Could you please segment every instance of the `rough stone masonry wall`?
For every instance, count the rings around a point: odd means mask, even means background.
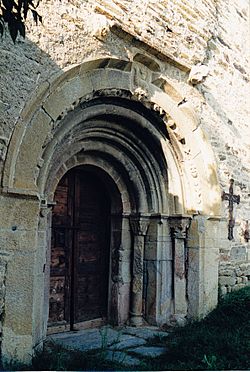
[[[221,239],[219,279],[222,294],[241,287],[250,284],[250,255],[249,244],[245,238],[248,230],[248,222],[250,218],[250,133],[249,126],[250,112],[249,95],[250,91],[249,76],[249,30],[246,26],[249,22],[249,3],[242,1],[237,2],[229,1],[217,1],[217,23],[214,34],[208,44],[209,48],[205,62],[210,67],[210,73],[203,85],[199,88],[205,98],[210,114],[202,116],[201,123],[211,141],[218,164],[220,181],[222,190],[228,192],[230,178],[235,179],[234,193],[240,195],[241,200],[239,206],[234,205],[235,222],[234,235],[235,239],[231,241]],[[228,220],[228,202],[223,201],[222,216]]]
[[[241,196],[241,204],[236,208],[238,212],[236,220],[235,238],[231,243],[227,240],[226,221],[221,231],[221,280],[221,284],[225,282],[225,270],[236,270],[249,260],[249,245],[243,237],[246,224],[250,218],[249,163],[250,150],[249,139],[249,63],[247,54],[249,42],[249,0],[136,0],[132,1],[124,0],[45,0],[40,3],[39,11],[43,17],[43,25],[35,26],[30,20],[26,40],[20,38],[14,46],[8,36],[0,42],[0,173],[5,157],[10,137],[21,110],[37,86],[46,82],[55,73],[80,63],[85,59],[105,55],[114,55],[120,58],[130,59],[133,47],[126,39],[122,39],[113,32],[98,37],[98,29],[106,25],[104,16],[116,25],[152,47],[167,57],[172,58],[184,67],[184,72],[165,64],[165,73],[177,88],[194,107],[200,119],[200,125],[209,139],[214,151],[218,164],[219,178],[222,190],[228,191],[230,177],[235,178],[235,192]],[[193,86],[187,83],[188,75],[185,71],[200,62],[208,66],[209,72],[203,83]],[[222,215],[226,220],[228,216],[227,203],[223,202]],[[227,288],[240,284],[240,278],[227,284]],[[249,278],[244,271],[242,282],[247,283]]]

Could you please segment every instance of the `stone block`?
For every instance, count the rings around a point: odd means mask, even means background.
[[[234,271],[235,271],[236,276],[238,276],[238,277],[242,275],[242,272],[240,268],[238,267],[236,267]]]
[[[24,137],[21,144],[16,162],[15,173],[14,187],[22,189],[28,189],[36,191],[36,187],[37,169],[42,153],[42,147],[51,129],[51,123],[52,121],[50,116],[42,110],[39,110],[32,120],[32,121],[27,129]]]
[[[243,271],[242,269],[242,275],[247,276],[249,276],[250,274],[250,266],[247,265]]]
[[[159,259],[165,261],[172,261],[173,259],[173,255],[172,242],[166,240],[165,242],[160,245]]]
[[[129,348],[133,348],[134,351],[134,347],[144,345],[146,344],[146,340],[145,340],[142,338],[137,337],[129,335],[121,335],[118,340],[119,341],[113,344],[113,345],[108,348],[111,350],[121,350]]]
[[[106,81],[103,80],[103,84],[106,84],[100,88],[99,89],[103,88],[105,89],[110,88],[114,88],[114,87],[118,89],[130,90],[131,82],[130,84],[131,78],[131,74],[127,72],[123,71],[120,71],[116,69],[107,69]]]
[[[239,266],[241,271],[244,272],[247,270],[248,266],[245,262],[244,264],[242,264]]]
[[[228,285],[232,286],[236,284],[236,278],[234,277],[223,276],[219,276],[219,283],[221,286]]]
[[[225,286],[220,286],[220,293],[223,297],[227,292],[227,287]]]
[[[35,229],[29,230],[22,230],[18,224],[18,227],[15,225],[13,225],[17,227],[17,230],[12,231],[12,229],[8,230],[6,229],[2,231],[0,231],[0,245],[1,249],[2,249],[9,252],[16,252],[20,251],[25,252],[31,252],[36,250],[36,240],[37,236],[36,231]]]
[[[141,364],[141,360],[132,356],[128,355],[126,352],[118,351],[108,351],[105,355],[105,359],[109,361],[116,362],[120,364],[126,365],[131,367],[132,366],[137,366]]]
[[[130,291],[131,283],[125,283],[119,286],[119,294],[118,312],[119,315],[118,324],[123,324],[128,321],[129,316],[130,298]]]
[[[39,109],[41,103],[49,93],[49,87],[50,85],[48,81],[46,81],[37,87],[31,98],[20,114],[20,118],[28,123],[34,114],[35,110]]]
[[[247,276],[243,276],[242,279],[242,283],[245,284],[248,282],[248,277]]]
[[[183,278],[182,280],[178,277],[175,276],[174,282],[175,292],[174,296],[175,302],[174,301],[175,313],[178,314],[186,314],[187,312],[187,302],[185,294],[186,292],[186,282]]]
[[[231,249],[230,258],[233,261],[245,261],[246,259],[246,247],[244,246],[236,246]]]
[[[147,346],[143,346],[139,347],[133,348],[133,353],[134,353],[141,356],[142,357],[150,357],[155,358],[160,356],[166,353],[166,351],[167,351],[165,347]]]
[[[232,287],[232,291],[236,291],[240,289],[245,287],[245,284],[239,283],[241,284],[236,284],[236,285]]]
[[[13,361],[17,361],[24,364],[30,364],[32,358],[33,350],[32,334],[23,335],[15,334],[11,329],[5,326],[3,327],[2,350],[2,361],[4,366],[8,363],[13,363]]]
[[[34,272],[35,254],[30,252],[26,253],[22,252],[15,252],[14,259],[9,261],[8,266],[8,274],[6,278],[5,312],[5,319],[4,326],[9,328],[17,335],[31,335],[32,331],[32,313],[33,309],[34,283],[34,278],[33,274]]]
[[[8,229],[6,230],[14,233],[19,232],[25,230],[32,230],[37,228],[39,213],[39,201],[37,200],[26,198],[18,198],[12,197],[0,196],[0,207],[1,225],[1,229]]]
[[[65,82],[56,90],[50,95],[44,103],[43,106],[46,111],[51,117],[54,121],[64,112],[70,110],[71,105],[82,97],[92,92],[93,90],[93,86],[91,80],[91,74],[86,74],[84,79],[77,76]]]
[[[131,264],[128,260],[127,262],[124,262],[120,263],[120,274],[124,283],[126,283],[130,282],[131,278]]]
[[[153,260],[157,259],[157,242],[148,241],[148,239],[145,243],[145,247],[144,256],[145,260]]]
[[[220,269],[219,271],[219,275],[222,276],[233,276],[234,274],[235,273],[233,267],[232,269],[226,268],[228,269]]]

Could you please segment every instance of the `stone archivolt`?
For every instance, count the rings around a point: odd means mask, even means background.
[[[197,120],[189,105],[184,104],[178,105],[176,101],[176,92],[174,98],[164,92],[164,81],[169,84],[167,77],[163,77],[160,71],[151,70],[139,62],[133,62],[110,58],[103,58],[98,60],[88,61],[61,74],[48,84],[46,83],[40,88],[40,92],[35,92],[36,100],[27,105],[21,114],[10,144],[3,176],[3,189],[9,193],[37,195],[44,197],[46,179],[48,169],[54,166],[50,158],[56,143],[62,143],[62,137],[75,130],[74,124],[85,102],[91,101],[96,94],[112,96],[122,95],[138,101],[151,110],[155,110],[165,123],[168,133],[169,140],[162,138],[157,133],[168,167],[168,183],[169,191],[175,193],[180,205],[184,205],[184,210],[193,211],[202,211],[209,215],[218,215],[220,210],[220,193],[216,176],[216,168],[211,149],[199,127],[197,127]],[[194,196],[185,191],[189,189],[196,191]],[[153,134],[156,130],[152,124],[150,130]],[[178,186],[177,176],[183,181]],[[158,87],[160,78],[162,82],[161,88]],[[78,150],[80,151],[79,141],[78,139]],[[70,119],[74,115],[75,119]],[[178,153],[179,159],[176,159]]]
[[[2,183],[9,209],[26,213],[18,204],[29,200],[30,206],[28,213],[20,223],[26,246],[32,247],[29,257],[29,265],[36,275],[30,277],[28,286],[24,277],[22,288],[28,288],[29,294],[24,293],[29,308],[21,309],[18,325],[12,324],[12,316],[17,310],[10,294],[15,290],[15,280],[9,281],[6,302],[8,309],[3,330],[3,352],[11,358],[15,350],[9,349],[10,339],[23,337],[25,348],[20,353],[20,359],[27,360],[33,346],[45,338],[48,313],[51,210],[55,191],[59,181],[72,167],[82,167],[90,169],[100,176],[110,193],[111,205],[111,267],[109,299],[109,320],[117,324],[123,324],[130,318],[132,325],[142,325],[145,319],[152,324],[164,324],[172,318],[176,322],[182,322],[188,317],[196,318],[205,314],[217,303],[218,280],[207,271],[204,275],[202,268],[205,254],[209,259],[213,270],[217,271],[217,222],[208,218],[219,214],[221,198],[212,151],[205,138],[190,107],[174,88],[170,89],[170,81],[162,75],[157,63],[151,63],[146,59],[147,67],[141,63],[142,59],[137,55],[137,60],[132,62],[113,58],[103,58],[87,62],[59,75],[52,81],[43,85],[22,112],[10,143],[4,170]],[[27,325],[25,336],[20,336],[18,327],[21,322]],[[16,278],[16,266],[8,266],[10,278]],[[17,234],[11,239],[19,239]]]

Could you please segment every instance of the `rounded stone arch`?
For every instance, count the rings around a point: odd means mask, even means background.
[[[22,208],[22,218],[29,207],[27,231],[22,230],[33,252],[29,254],[29,267],[32,271],[28,281],[23,275],[23,265],[8,267],[9,276],[21,278],[20,299],[26,289],[33,293],[22,311],[17,325],[12,324],[13,314],[20,311],[17,304],[12,301],[11,295],[16,289],[16,282],[7,281],[6,303],[11,310],[5,317],[3,331],[3,350],[8,349],[14,334],[19,345],[21,339],[26,342],[27,355],[31,355],[32,348],[45,338],[48,315],[48,283],[42,286],[42,281],[49,277],[48,263],[50,259],[48,245],[51,219],[50,207],[57,184],[63,175],[72,168],[81,165],[99,168],[106,174],[121,201],[123,216],[120,240],[117,245],[115,260],[119,260],[122,255],[121,275],[126,274],[126,282],[122,284],[119,271],[114,279],[114,293],[121,294],[117,301],[117,323],[127,320],[120,310],[126,307],[127,314],[131,287],[131,261],[127,260],[131,251],[144,246],[149,276],[150,290],[146,312],[147,318],[152,324],[163,324],[173,313],[173,304],[184,305],[178,313],[195,317],[201,316],[216,305],[218,284],[217,277],[217,253],[214,248],[219,246],[215,238],[218,234],[212,218],[220,214],[221,196],[213,153],[194,112],[188,103],[177,105],[184,97],[172,87],[168,78],[163,77],[156,67],[149,63],[143,64],[143,58],[136,58],[133,62],[109,57],[86,62],[61,73],[38,89],[21,113],[10,142],[3,171],[2,186],[3,193],[13,194],[13,198],[6,198],[11,208]],[[180,267],[178,262],[173,262],[173,248],[181,249],[180,257],[184,258],[186,233],[185,214],[196,215],[191,225],[188,246],[190,256],[187,282],[181,283],[178,293],[178,281],[182,274],[175,271]],[[19,324],[22,320],[28,326],[27,335],[20,334]],[[128,244],[125,255],[121,242]],[[149,216],[151,221],[147,232],[147,220]],[[135,220],[129,220],[129,215],[135,216]],[[207,261],[210,269],[204,269]],[[10,355],[15,353],[14,347]],[[173,283],[176,274],[177,281]],[[172,222],[170,216],[175,217]]]
[[[111,213],[115,214],[118,213],[131,213],[134,204],[133,195],[130,195],[124,182],[120,177],[120,175],[115,168],[110,168],[110,164],[103,159],[97,157],[85,156],[87,155],[81,156],[81,154],[76,154],[78,155],[72,157],[67,160],[57,172],[52,173],[47,181],[45,192],[47,196],[48,200],[53,200],[56,189],[58,184],[62,178],[67,172],[76,167],[80,167],[96,169],[98,171],[103,174],[104,182],[108,187],[110,191],[111,207]]]
[[[121,193],[128,195],[124,204],[131,205],[130,213],[162,213],[169,214],[169,204],[167,198],[167,167],[164,160],[164,155],[161,149],[160,134],[155,129],[150,121],[137,112],[133,111],[129,100],[113,97],[101,97],[89,102],[87,107],[79,107],[61,121],[60,126],[43,154],[44,164],[41,168],[38,179],[39,194],[46,199],[53,197],[49,189],[49,184],[57,181],[68,167],[66,163],[78,162],[80,158],[91,159],[107,170],[107,174],[114,173]]]
[[[218,215],[220,211],[220,191],[214,158],[211,148],[197,122],[197,118],[189,104],[178,105],[176,101],[176,91],[171,97],[171,89],[164,89],[171,84],[167,78],[163,78],[158,71],[150,70],[150,66],[143,65],[141,60],[132,62],[108,57],[85,62],[61,74],[48,83],[46,82],[34,95],[34,99],[30,101],[21,114],[11,139],[4,168],[2,184],[3,190],[10,193],[36,195],[40,198],[43,191],[39,188],[41,175],[48,164],[43,157],[44,149],[49,149],[54,138],[54,132],[61,124],[66,116],[70,117],[77,107],[81,107],[92,100],[96,94],[112,96],[127,96],[131,102],[139,102],[151,111],[155,111],[165,124],[170,138],[160,138],[168,169],[167,171],[169,176],[167,188],[170,195],[169,204],[172,208],[171,213],[175,213],[176,204],[178,211],[192,213],[198,211],[207,215]],[[151,131],[156,130],[152,124]]]

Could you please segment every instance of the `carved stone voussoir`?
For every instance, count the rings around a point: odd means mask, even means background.
[[[139,236],[144,236],[146,235],[149,223],[149,218],[147,217],[146,217],[134,215],[130,216],[130,224],[134,235]]]
[[[181,239],[185,239],[187,236],[187,229],[189,228],[191,220],[191,215],[190,217],[182,216],[172,216],[168,218],[169,224],[169,225],[174,238]]]

